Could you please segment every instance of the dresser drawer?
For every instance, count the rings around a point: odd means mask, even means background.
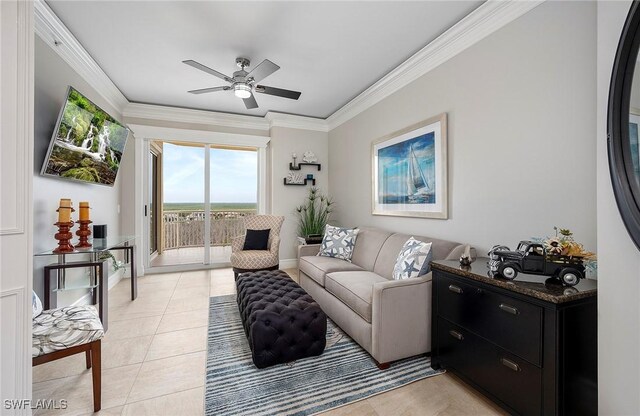
[[[488,393],[503,402],[517,413],[524,415],[540,415],[542,408],[542,374],[541,369],[477,336],[473,333],[444,319],[438,318],[438,357],[443,367],[455,370],[484,389]]]
[[[479,288],[470,284],[446,277],[438,272],[436,280],[437,299],[437,315],[443,317],[450,321],[476,332],[482,327],[484,321],[481,317],[477,307]]]
[[[467,329],[483,337],[522,358],[536,365],[541,365],[541,346],[543,309],[536,305],[522,301],[513,297],[500,294],[482,285],[450,278],[439,271],[436,280],[437,302],[437,311],[438,315]]]
[[[477,338],[474,334],[464,328],[454,324],[442,318],[438,318],[438,325],[437,342],[438,348],[437,355],[440,361],[439,362],[444,368],[457,370],[474,381],[482,378],[481,372],[483,367],[475,354]]]

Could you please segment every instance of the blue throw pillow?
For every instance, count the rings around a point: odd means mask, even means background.
[[[336,227],[330,225],[326,225],[325,232],[318,256],[324,256],[336,258],[351,262],[357,236],[359,230],[356,228],[352,229]]]
[[[432,259],[432,251],[431,249],[432,243],[427,243],[414,239],[412,236],[403,246],[397,258],[393,273],[393,279],[398,280],[407,279],[421,276],[427,274],[430,270],[430,263]]]

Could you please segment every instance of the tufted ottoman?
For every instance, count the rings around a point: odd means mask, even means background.
[[[324,350],[326,342],[326,315],[312,297],[308,294],[284,272],[280,270],[270,271],[262,271],[243,273],[237,279],[237,300],[242,321],[252,352],[253,361],[257,368],[261,368],[302,358],[320,355]]]

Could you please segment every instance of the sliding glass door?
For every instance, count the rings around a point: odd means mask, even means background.
[[[194,268],[198,265],[207,266],[220,266],[229,264],[231,249],[231,239],[244,233],[243,224],[244,216],[256,213],[258,197],[258,155],[256,149],[239,147],[177,142],[161,142],[162,154],[161,175],[153,173],[153,163],[151,159],[149,186],[155,181],[160,187],[162,215],[150,216],[149,230],[153,229],[153,218],[157,218],[157,253],[149,261],[150,267]]]
[[[222,147],[210,146],[210,174],[209,189],[211,213],[211,225],[210,229],[211,243],[211,263],[228,263],[231,252],[231,241],[234,237],[244,234],[243,219],[246,215],[251,215],[257,213],[258,184],[258,159],[256,149],[250,148]]]

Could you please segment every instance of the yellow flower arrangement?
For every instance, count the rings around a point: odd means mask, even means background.
[[[568,229],[554,227],[556,234],[554,237],[549,237],[542,241],[548,254],[555,255],[559,255],[573,257],[580,257],[586,260],[596,260],[596,254],[585,250],[584,246],[574,240],[573,233]]]

